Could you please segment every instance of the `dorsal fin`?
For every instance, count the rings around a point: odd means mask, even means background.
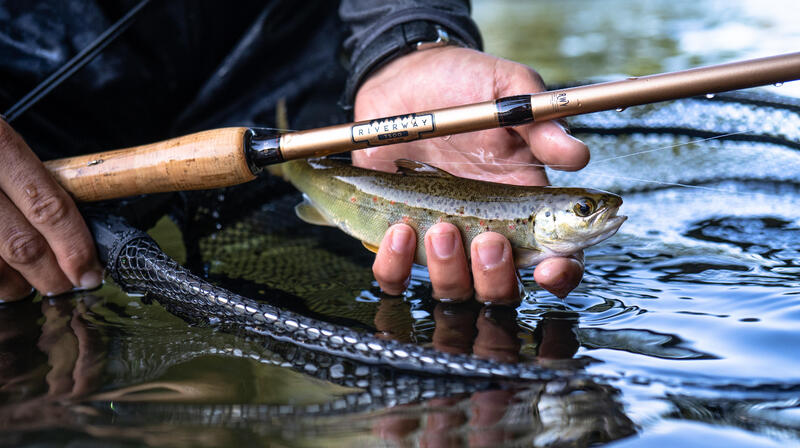
[[[398,172],[404,175],[415,176],[419,176],[450,177],[454,177],[453,175],[439,168],[429,165],[425,163],[408,159],[396,159],[394,162],[398,170]]]

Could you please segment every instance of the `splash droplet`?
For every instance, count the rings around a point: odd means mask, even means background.
[[[773,84],[775,85],[773,86],[777,87],[781,87],[783,84],[783,82],[778,82]]]
[[[616,107],[616,112],[622,112],[627,108],[623,107],[618,107],[617,109]]]
[[[715,94],[711,93],[709,93],[704,96],[708,99],[713,99],[715,96]]]

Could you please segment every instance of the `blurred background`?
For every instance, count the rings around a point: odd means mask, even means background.
[[[625,76],[638,76],[796,51],[800,50],[800,8],[795,0],[730,0],[726,1],[700,0],[657,1],[595,0],[528,1],[522,0],[473,0],[473,16],[482,31],[487,52],[527,64],[536,69],[548,83],[560,83],[591,79],[615,79]],[[771,89],[785,95],[800,96],[800,81]]]

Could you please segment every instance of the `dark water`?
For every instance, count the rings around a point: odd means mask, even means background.
[[[432,302],[424,268],[415,270],[410,291],[402,298],[381,297],[370,274],[371,255],[337,230],[300,225],[290,212],[296,198],[288,196],[243,212],[243,217],[200,239],[191,267],[253,298],[271,298],[280,305],[391,338],[504,361],[534,362],[555,370],[578,373],[558,381],[485,385],[446,379],[442,385],[364,369],[361,383],[347,387],[332,380],[340,364],[208,327],[193,327],[145,299],[124,294],[111,283],[93,293],[0,306],[0,446],[381,446],[385,445],[460,446],[792,446],[800,441],[800,151],[767,144],[713,141],[689,144],[690,137],[666,135],[616,137],[585,135],[593,150],[593,165],[575,177],[551,173],[555,183],[577,183],[622,191],[629,220],[617,236],[587,251],[585,281],[564,302],[535,287],[530,271],[522,273],[527,292],[518,310],[443,305]],[[781,14],[751,7],[749,2],[637,2],[557,2],[478,2],[475,7],[491,50],[540,67],[547,78],[562,81],[623,72],[634,75],[753,55],[759,51],[780,52],[798,35]],[[796,122],[769,116],[769,111],[714,111],[713,116],[726,118],[713,129],[735,126],[778,133],[798,142]],[[178,229],[165,220],[152,232],[171,255],[186,260]],[[634,111],[598,117],[588,121],[676,119],[675,105],[660,107],[653,116]],[[369,390],[335,412],[319,412],[323,404]],[[418,400],[402,401],[404,387],[432,391]],[[761,36],[758,43],[728,37],[733,33]],[[651,153],[603,162],[610,158],[652,149]],[[275,300],[271,287],[291,294]],[[701,184],[702,188],[680,187],[673,183]],[[789,84],[777,90],[792,93]]]

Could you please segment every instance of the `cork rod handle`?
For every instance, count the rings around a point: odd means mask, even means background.
[[[211,130],[135,147],[49,161],[44,164],[59,183],[78,201],[95,201],[149,193],[217,188],[239,184],[255,178],[247,162],[244,141],[248,127],[236,127]]]

